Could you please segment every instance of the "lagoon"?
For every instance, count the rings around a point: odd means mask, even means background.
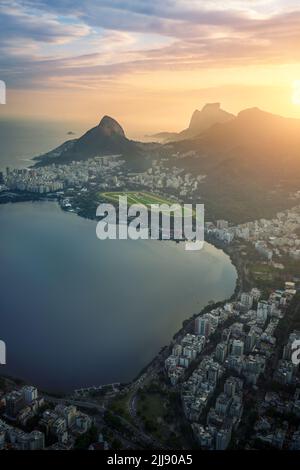
[[[168,241],[142,240],[99,240],[96,236],[96,222],[81,218],[75,214],[63,212],[55,202],[26,202],[0,206],[0,338],[6,342],[7,352],[7,366],[1,366],[1,373],[21,378],[46,390],[67,392],[80,387],[132,380],[171,339],[180,328],[183,321],[199,311],[211,300],[217,301],[230,297],[235,289],[237,273],[228,256],[222,251],[206,243],[201,251],[186,251],[183,243],[178,244]]]

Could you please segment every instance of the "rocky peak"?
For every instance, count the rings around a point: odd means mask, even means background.
[[[123,129],[117,121],[109,116],[105,115],[101,120],[98,126],[98,129],[100,129],[102,133],[103,133],[108,136],[117,135],[124,137],[125,137],[125,134]]]

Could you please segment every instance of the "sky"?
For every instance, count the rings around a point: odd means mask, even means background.
[[[162,130],[180,130],[187,127],[192,112],[208,102],[220,102],[223,109],[236,114],[242,109],[255,106],[282,115],[300,118],[300,0],[99,0],[0,0],[0,80],[5,81],[7,90],[7,105],[0,105],[0,117],[75,121],[87,126],[96,124],[104,114],[111,115],[121,123],[128,135],[134,137]]]

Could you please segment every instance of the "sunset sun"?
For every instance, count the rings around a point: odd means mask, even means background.
[[[300,106],[300,80],[295,80],[293,84],[293,90],[292,101],[294,105],[296,105]]]

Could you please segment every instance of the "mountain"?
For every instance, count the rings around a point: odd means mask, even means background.
[[[187,171],[206,175],[200,189],[207,212],[219,218],[227,218],[237,221],[254,219],[260,217],[266,217],[291,204],[290,194],[299,189],[300,173],[300,119],[286,118],[263,111],[258,108],[252,108],[241,111],[233,120],[213,125],[199,136],[193,139],[166,144],[170,154],[179,155],[184,158],[176,159],[176,165],[182,167]]]
[[[263,111],[258,108],[250,108],[240,112],[236,118],[222,124],[218,123],[208,129],[198,137],[178,144],[185,150],[195,150],[196,152],[210,156],[210,162],[213,166],[217,158],[222,160],[235,157],[248,162],[249,166],[255,166],[261,170],[265,167],[269,171],[280,170],[281,173],[291,169],[292,167],[285,169],[284,167],[288,162],[291,166],[300,164],[300,120],[296,119],[286,118]]]
[[[143,143],[134,141],[127,138],[123,129],[119,123],[114,119],[108,116],[104,116],[97,126],[93,127],[78,139],[69,140],[53,150],[43,155],[36,157],[37,162],[36,166],[46,165],[50,163],[64,163],[75,160],[82,160],[101,155],[121,155],[133,162],[140,157],[144,157],[146,152],[154,151],[159,145],[154,143]]]
[[[188,128],[180,133],[179,132],[180,137],[187,138],[191,138],[196,136],[200,134],[207,129],[208,129],[214,124],[227,122],[232,120],[235,116],[221,109],[220,103],[211,103],[204,106],[201,111],[195,110],[193,114]]]
[[[199,135],[203,132],[208,129],[215,124],[220,123],[228,122],[235,118],[235,116],[221,109],[220,103],[208,103],[203,107],[201,111],[197,110],[194,111],[191,118],[190,123],[188,128],[178,133],[166,132],[161,132],[152,136],[154,138],[160,142],[164,143],[168,142],[177,141],[193,138]]]

